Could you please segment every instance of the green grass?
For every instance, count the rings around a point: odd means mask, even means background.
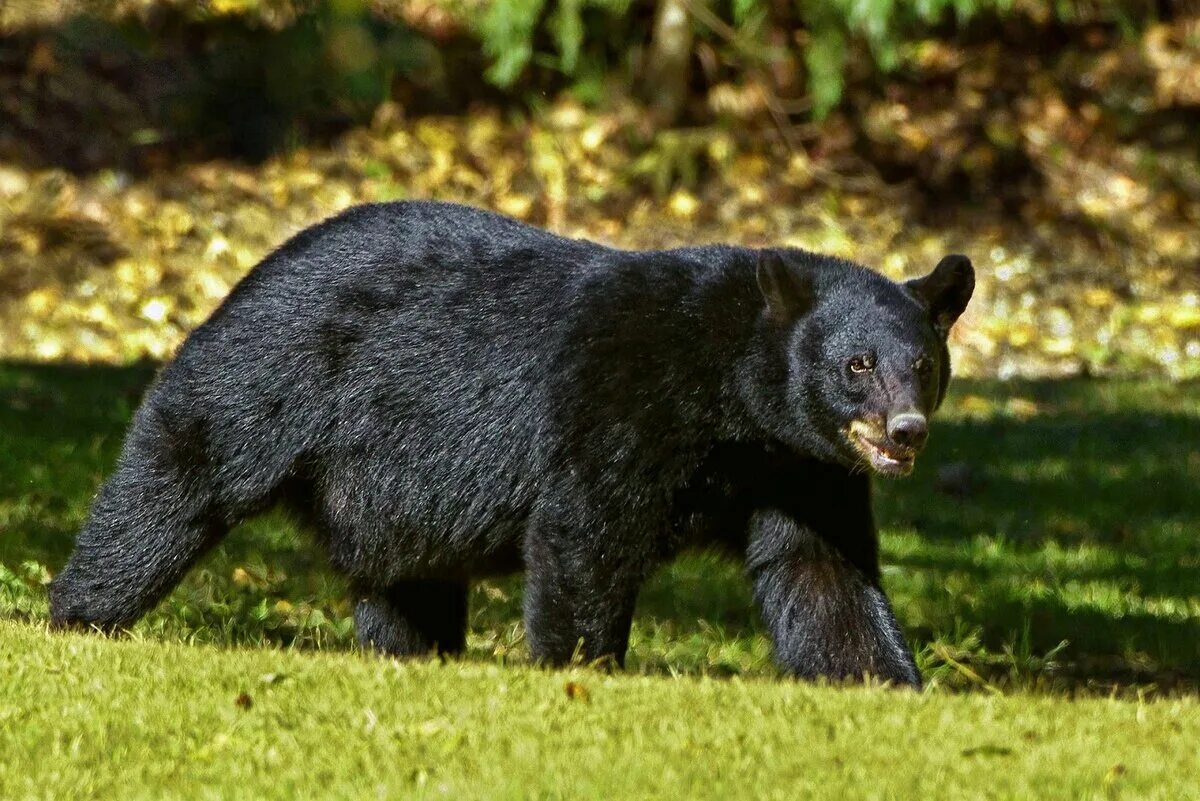
[[[0,622],[0,765],[0,798],[149,798],[738,798],[1179,799],[1200,795],[1194,760],[1200,733],[1200,705],[1182,698],[1142,703],[1091,698],[1068,702],[1049,697],[915,694],[875,688],[840,690],[772,680],[607,676],[584,669],[550,672],[478,661],[395,663],[351,653],[193,647],[175,642],[113,642],[85,636],[47,634],[43,626]]]
[[[306,537],[276,515],[241,526],[124,640],[46,634],[44,584],[65,559],[92,494],[110,466],[151,369],[0,365],[0,765],[23,765],[20,771],[0,771],[0,798],[149,794],[285,796],[317,785],[340,797],[413,793],[457,797],[677,796],[946,797],[1185,798],[1200,794],[1194,769],[1200,678],[1200,386],[1149,381],[958,382],[936,425],[929,452],[910,480],[879,484],[885,582],[930,687],[924,694],[810,687],[779,679],[739,565],[703,554],[685,557],[659,573],[642,594],[626,673],[609,677],[583,668],[554,674],[528,668],[520,621],[520,581],[488,581],[474,588],[469,653],[459,662],[395,665],[357,652],[344,587]],[[588,700],[568,699],[567,682],[584,685]],[[234,703],[243,692],[253,700],[249,710]]]
[[[1115,687],[1195,693],[1200,682],[1200,537],[1200,385],[1148,382],[960,382],[939,417],[929,451],[910,480],[879,483],[877,496],[887,587],[929,680],[940,686],[1063,689],[1108,693]],[[0,616],[37,621],[46,616],[44,581],[64,562],[93,492],[114,460],[127,421],[152,373],[151,369],[7,365],[0,371]],[[280,516],[268,516],[236,530],[137,631],[152,638],[219,645],[351,649],[354,635],[342,580],[327,569],[322,555]],[[630,655],[630,671],[649,674],[775,675],[769,649],[739,566],[712,556],[693,554],[664,569],[643,592]],[[522,659],[519,580],[478,584],[472,603],[471,659]]]

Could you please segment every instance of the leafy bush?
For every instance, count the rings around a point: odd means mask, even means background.
[[[1155,15],[1154,3],[1146,1],[1123,3],[1112,0],[819,0],[798,0],[783,9],[768,0],[732,0],[710,3],[703,0],[683,0],[700,39],[737,37],[731,42],[740,60],[769,61],[778,55],[778,48],[766,47],[765,31],[801,28],[802,55],[815,116],[823,117],[841,101],[850,52],[856,43],[864,46],[876,70],[887,73],[898,65],[901,45],[910,38],[928,35],[931,30],[948,25],[961,27],[979,16],[1002,17],[1020,15],[1038,22],[1080,23],[1097,22],[1135,28]],[[649,35],[650,5],[639,5],[640,25],[626,19],[627,40],[613,41],[611,29],[584,22],[585,9],[595,9],[612,20],[627,16],[633,0],[494,0],[475,28],[492,63],[487,78],[501,88],[513,87],[531,63],[549,66],[572,78],[586,69],[605,67],[584,63],[585,44],[627,49],[644,45]],[[542,56],[535,50],[540,39],[548,41],[556,51]]]
[[[581,57],[587,35],[602,42],[607,32],[594,24],[589,31],[584,20],[585,10],[593,9],[618,21],[629,10],[632,0],[560,0],[552,4],[542,0],[493,0],[477,26],[485,52],[494,61],[487,73],[488,80],[505,89],[516,83],[535,55],[534,44],[536,36],[544,30],[555,46],[556,55],[544,62],[569,76],[574,76],[581,72]]]

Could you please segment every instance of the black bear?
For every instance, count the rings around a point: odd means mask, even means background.
[[[925,277],[900,285],[855,264],[799,250],[711,246],[636,253],[560,237],[489,212],[430,201],[358,206],[297,235],[253,269],[161,372],[136,413],[114,473],[99,491],[70,561],[49,587],[53,623],[119,628],[145,614],[236,522],[281,503],[308,523],[357,592],[356,623],[362,644],[397,655],[464,648],[469,580],[524,569],[526,634],[534,659],[560,665],[575,656],[623,662],[639,587],[654,568],[686,546],[725,546],[742,554],[781,666],[800,677],[877,677],[916,686],[920,678],[880,585],[868,474],[905,475],[927,438],[927,419],[940,403],[950,375],[945,336],[974,291],[974,272],[965,256],[947,256]]]

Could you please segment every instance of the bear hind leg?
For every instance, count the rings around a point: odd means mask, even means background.
[[[179,446],[179,432],[170,433],[144,418],[132,430],[116,469],[100,490],[65,568],[54,579],[49,587],[51,620],[54,626],[91,626],[110,631],[131,625],[178,583],[186,571],[226,534],[233,521],[217,513],[206,465]]]
[[[465,650],[468,612],[468,586],[466,581],[440,580],[404,580],[382,589],[375,589],[363,593],[356,606],[354,615],[358,640],[363,647],[391,656],[421,656],[436,652],[440,654],[456,654]]]

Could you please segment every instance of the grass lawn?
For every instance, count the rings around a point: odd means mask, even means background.
[[[394,798],[398,797],[529,798],[1084,799],[1185,799],[1200,796],[1195,746],[1200,739],[1200,704],[1181,698],[1144,703],[1104,699],[903,693],[882,689],[832,689],[764,679],[603,675],[587,670],[549,672],[482,661],[395,663],[346,652],[197,647],[175,642],[109,642],[93,637],[48,635],[42,626],[0,621],[0,798]]]
[[[957,382],[935,428],[930,449],[911,480],[880,483],[877,500],[887,587],[930,687],[924,694],[805,686],[778,678],[739,567],[704,554],[686,557],[663,571],[643,592],[626,673],[544,672],[528,668],[520,624],[520,581],[483,582],[474,591],[469,654],[458,662],[395,664],[357,653],[343,585],[303,536],[275,515],[241,527],[125,640],[46,634],[45,581],[63,563],[91,495],[115,458],[124,426],[152,373],[151,369],[6,365],[0,373],[0,797],[271,796],[390,797],[407,794],[459,797],[755,797],[1200,798],[1195,756],[1200,736],[1200,386],[1149,381]]]

